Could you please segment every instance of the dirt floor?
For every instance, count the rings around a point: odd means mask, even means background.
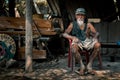
[[[116,58],[115,62],[110,62],[110,58],[106,56],[102,56],[103,68],[101,69],[99,69],[97,59],[95,61],[93,66],[95,66],[92,68],[96,69],[96,73],[98,74],[94,75],[87,74],[83,76],[81,76],[79,75],[73,71],[72,73],[71,68],[68,68],[67,63],[67,56],[62,56],[58,58],[60,59],[59,60],[45,61],[47,60],[40,61],[42,60],[34,60],[33,63],[33,72],[29,73],[25,73],[24,70],[25,62],[24,60],[20,60],[18,61],[12,66],[8,68],[7,69],[3,67],[1,68],[0,69],[0,80],[120,80],[120,59],[118,58]],[[77,70],[79,67],[79,65],[74,67],[74,70]]]

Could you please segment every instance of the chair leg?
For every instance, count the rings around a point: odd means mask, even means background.
[[[70,45],[68,56],[68,67],[70,67],[73,72],[74,62],[74,57],[71,51],[71,47]]]
[[[89,52],[85,52],[86,62],[88,65],[89,61]]]
[[[74,57],[72,53],[71,56],[71,70],[74,71]]]
[[[74,57],[70,50],[69,49],[68,58],[68,67],[72,68],[71,69],[72,72],[74,69]]]
[[[102,59],[99,51],[98,56],[99,64],[99,68],[102,69]]]
[[[71,52],[69,48],[68,57],[68,67],[70,67],[71,63]]]

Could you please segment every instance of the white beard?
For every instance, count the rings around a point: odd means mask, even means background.
[[[77,19],[77,22],[79,26],[83,25],[84,21],[80,19]]]

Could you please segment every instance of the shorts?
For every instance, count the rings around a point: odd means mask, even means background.
[[[77,38],[72,41],[72,45],[75,44],[77,44],[81,50],[85,49],[88,50],[93,49],[93,48],[96,42],[97,44],[98,40],[94,38],[87,38],[83,41],[81,41]]]

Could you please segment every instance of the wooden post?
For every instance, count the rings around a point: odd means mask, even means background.
[[[25,71],[28,72],[32,72],[33,68],[32,70],[32,54],[33,50],[32,52],[33,44],[33,40],[32,33],[33,35],[32,28],[32,1],[34,0],[26,0],[26,26],[25,30],[26,28],[25,39],[26,43],[25,44],[25,61],[26,59],[25,66]]]

